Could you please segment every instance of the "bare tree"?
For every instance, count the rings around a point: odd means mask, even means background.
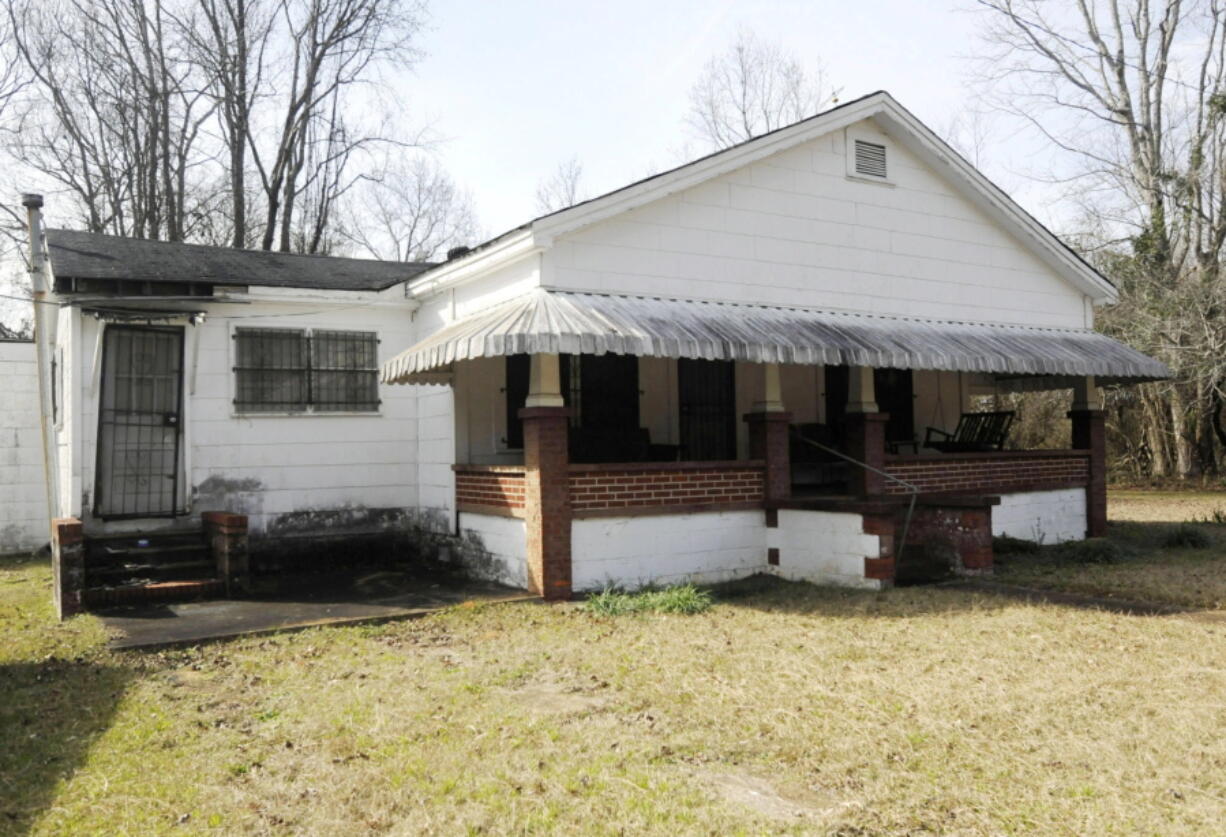
[[[206,156],[197,145],[201,129],[212,108],[195,84],[160,0],[69,0],[60,4],[11,3],[9,13],[17,54],[33,80],[23,96],[14,103],[18,124],[9,131],[9,147],[13,155],[76,197],[88,229],[142,237],[183,240],[190,232],[194,196],[199,190],[194,171]]]
[[[259,144],[252,140],[253,156],[263,188],[267,210],[261,247],[271,250],[276,242],[281,250],[290,251],[296,204],[303,188],[301,181],[312,155],[308,147],[319,137],[319,120],[336,122],[344,93],[368,80],[372,67],[382,62],[411,63],[417,56],[412,40],[421,26],[422,6],[415,0],[280,0],[278,12],[292,44],[288,86],[281,94],[285,103],[272,154],[258,153]],[[345,145],[315,160],[333,160],[336,153],[347,153],[380,140],[379,136],[346,134]],[[332,139],[333,130],[323,132]]]
[[[582,183],[583,167],[577,156],[560,163],[550,176],[538,182],[536,193],[537,211],[543,214],[551,213],[571,206],[583,200]]]
[[[778,45],[762,41],[751,30],[742,29],[728,51],[711,58],[689,93],[690,104],[686,122],[694,135],[715,149],[726,148],[767,132],[814,115],[837,100],[837,91],[830,86],[820,65],[813,70],[807,69],[801,61]]]
[[[407,160],[400,156],[359,186],[345,235],[354,245],[374,258],[406,262],[436,261],[442,259],[450,248],[475,243],[480,234],[470,196],[459,188],[438,163],[430,158],[418,157]]]
[[[229,192],[230,229],[229,244],[241,248],[249,245],[247,164],[258,98],[263,91],[276,11],[274,0],[197,0],[198,15],[184,26],[191,48],[191,59],[201,69],[207,92],[215,104],[223,141]]]
[[[1226,219],[1226,19],[1221,0],[1081,0],[1063,5],[1033,0],[977,0],[985,15],[985,35],[992,48],[982,63],[991,103],[1034,128],[1059,151],[1062,166],[1052,176],[1079,189],[1082,205],[1096,220],[1098,247],[1090,256],[1121,286],[1122,304],[1101,319],[1110,331],[1169,362],[1178,380],[1119,397],[1136,410],[1137,418],[1116,421],[1114,429],[1132,461],[1142,464],[1150,474],[1187,476],[1217,469],[1215,443],[1226,445],[1222,414],[1226,393],[1226,323],[1221,304],[1226,295],[1221,268]]]

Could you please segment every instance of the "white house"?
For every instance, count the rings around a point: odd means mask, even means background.
[[[1097,386],[1164,378],[1164,366],[1094,331],[1094,307],[1115,300],[1113,287],[884,92],[876,93],[738,146],[534,221],[437,265],[403,265],[246,252],[49,231],[46,250],[60,312],[55,332],[58,517],[80,521],[85,538],[199,525],[201,511],[246,515],[253,552],[273,553],[329,534],[430,531],[437,546],[478,574],[558,598],[605,585],[722,580],[758,572],[870,587],[892,582],[903,547],[940,547],[960,571],[990,570],[992,533],[1060,540],[1100,533],[1105,521],[1103,430]],[[1002,451],[1009,416],[968,415],[972,395],[1008,388],[1073,390],[1071,445],[1062,451]]]

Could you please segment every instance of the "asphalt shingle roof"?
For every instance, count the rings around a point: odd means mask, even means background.
[[[61,229],[49,229],[46,234],[52,268],[57,278],[174,282],[363,291],[380,290],[409,279],[433,266],[429,263],[404,263],[235,249],[173,242],[143,240]]]

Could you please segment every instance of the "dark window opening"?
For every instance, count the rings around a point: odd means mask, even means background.
[[[601,462],[638,461],[646,458],[648,441],[640,428],[638,362],[637,356],[607,354],[574,356],[563,355],[559,358],[563,403],[571,409],[570,458],[575,462]],[[506,444],[509,449],[521,449],[523,445],[523,427],[519,412],[524,406],[529,391],[530,355],[513,355],[506,358]]]
[[[378,385],[377,336],[369,332],[319,331],[308,334],[305,330],[256,328],[240,328],[235,330],[236,354],[236,409],[240,412],[375,411],[379,408]]]
[[[874,382],[875,398],[879,411],[889,415],[885,431],[885,441],[889,444],[914,441],[913,375],[911,370],[889,369],[874,369]],[[844,427],[849,390],[849,368],[845,366],[826,366],[825,371],[825,387],[826,421],[841,447],[845,438]]]

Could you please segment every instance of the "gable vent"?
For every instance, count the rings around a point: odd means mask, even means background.
[[[855,172],[859,175],[880,178],[887,178],[886,146],[861,140],[854,140],[855,160]]]

